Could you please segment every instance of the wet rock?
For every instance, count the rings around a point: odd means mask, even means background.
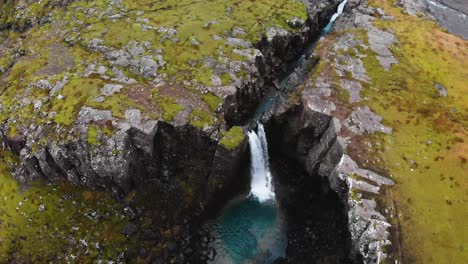
[[[134,219],[138,216],[137,215],[131,207],[128,206],[123,209],[126,216],[130,219]]]

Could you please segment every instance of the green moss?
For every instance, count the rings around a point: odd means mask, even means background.
[[[339,85],[335,83],[331,83],[333,84],[331,85],[334,89],[334,96],[340,100],[340,101],[345,102],[349,102],[350,98],[350,95],[348,91],[344,89]]]
[[[45,263],[54,262],[59,258],[63,258],[72,254],[78,257],[74,261],[83,262],[91,262],[97,259],[98,251],[94,246],[97,242],[108,251],[108,255],[100,257],[106,260],[115,260],[127,245],[126,238],[120,233],[127,221],[121,217],[122,208],[106,194],[99,192],[89,191],[64,183],[46,186],[35,182],[27,189],[20,190],[18,183],[11,177],[6,163],[17,162],[11,153],[0,151],[0,254],[0,262]],[[83,239],[90,247],[84,247],[78,239]],[[72,236],[79,246],[68,242]],[[100,217],[89,217],[94,213]],[[38,210],[43,205],[44,211]]]
[[[215,121],[214,117],[207,112],[203,110],[199,109],[196,109],[192,111],[190,118],[190,123],[194,126],[199,128],[202,129],[207,125],[209,126],[213,125]]]
[[[60,93],[64,98],[60,100],[57,96],[54,100],[52,110],[57,112],[53,120],[58,124],[68,126],[72,124],[76,119],[79,111],[85,104],[89,100],[95,96],[100,95],[100,89],[104,84],[103,80],[97,79],[75,79],[66,84]]]
[[[354,188],[350,190],[350,194],[349,194],[351,199],[355,201],[361,201],[360,193],[355,189]]]
[[[223,75],[222,73],[220,77],[221,79],[222,85],[225,86],[231,83],[232,80],[230,74],[228,73],[223,73]]]
[[[304,4],[299,1],[273,0],[264,0],[253,3],[237,0],[217,0],[209,2],[194,2],[187,0],[178,1],[170,0],[156,2],[147,0],[141,1],[127,0],[123,2],[124,7],[132,11],[145,11],[143,15],[137,16],[132,12],[117,20],[104,17],[95,18],[100,12],[93,14],[85,13],[86,8],[92,7],[101,11],[109,6],[91,2],[77,2],[70,5],[65,16],[68,22],[67,29],[77,28],[80,32],[85,43],[96,37],[104,39],[105,45],[120,48],[132,41],[151,43],[155,49],[162,49],[164,58],[167,64],[161,71],[172,77],[183,80],[195,79],[200,83],[207,86],[211,85],[211,70],[203,66],[202,60],[206,57],[218,56],[221,52],[236,59],[246,59],[232,53],[233,47],[227,46],[224,39],[219,40],[213,39],[215,35],[222,36],[236,27],[241,27],[247,30],[246,40],[253,42],[258,41],[267,28],[272,26],[283,27],[293,31],[285,21],[289,18],[298,17],[305,20],[307,16]],[[227,7],[236,7],[230,16],[226,15]],[[222,77],[223,84],[228,84],[230,80],[226,75]],[[198,40],[201,44],[197,46],[192,44],[192,39]],[[169,33],[163,29],[176,29],[175,34]],[[208,21],[217,21],[217,23],[205,26]],[[137,22],[137,18],[147,20],[143,23]],[[80,19],[81,23],[75,21]]]
[[[242,128],[238,126],[234,126],[229,130],[220,142],[219,144],[224,147],[230,150],[232,150],[238,147],[243,141],[245,137],[244,133]]]
[[[87,140],[89,144],[94,145],[100,145],[100,143],[98,140],[98,138],[100,130],[98,126],[94,125],[89,125],[88,130]]]
[[[211,111],[216,111],[219,106],[222,100],[213,94],[211,93],[207,93],[202,96],[203,101],[207,104]]]
[[[201,67],[199,71],[196,73],[194,77],[196,81],[205,86],[209,86],[213,85],[212,81],[213,73],[212,69],[207,67]]]
[[[110,137],[114,134],[115,130],[114,130],[115,128],[110,125],[106,125],[108,126],[104,126],[102,130],[103,133],[109,137]]]
[[[183,108],[181,105],[177,104],[174,98],[166,96],[157,96],[156,99],[158,106],[162,109],[163,113],[163,119],[166,121],[172,121],[179,112],[183,110]]]

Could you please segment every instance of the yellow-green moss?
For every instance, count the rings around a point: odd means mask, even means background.
[[[244,133],[242,128],[238,126],[235,126],[230,129],[222,139],[219,144],[224,147],[230,150],[232,150],[238,147],[243,141],[245,137]]]
[[[72,254],[78,257],[74,261],[83,262],[91,262],[96,259],[98,252],[94,245],[98,243],[107,251],[107,255],[101,256],[107,260],[115,260],[128,244],[121,232],[127,221],[115,213],[122,212],[122,208],[106,194],[98,192],[90,191],[63,183],[56,185],[44,185],[35,183],[27,189],[20,190],[18,183],[11,177],[6,163],[14,164],[18,161],[11,153],[0,151],[0,262],[43,263],[56,262],[58,257],[63,257]],[[78,247],[67,242],[72,235],[78,243],[78,239],[83,239],[90,247],[84,247],[81,243]],[[95,218],[89,217],[95,212],[99,217]],[[44,212],[39,210],[40,205],[44,205]]]
[[[211,93],[207,93],[202,96],[203,101],[207,104],[211,111],[216,111],[219,106],[222,100],[213,94]]]
[[[60,93],[64,98],[60,100],[57,96],[54,100],[52,110],[57,112],[54,118],[54,120],[57,124],[61,124],[67,126],[71,125],[76,119],[79,111],[85,104],[89,99],[100,94],[100,89],[104,84],[103,80],[97,79],[75,79],[68,82]]]
[[[87,140],[89,144],[94,145],[99,145],[100,143],[98,140],[99,133],[100,129],[95,125],[89,125],[88,130]]]
[[[158,106],[162,109],[163,113],[163,119],[166,121],[172,121],[179,112],[183,110],[183,108],[181,105],[177,104],[174,98],[166,96],[157,96],[156,99]]]
[[[162,49],[164,59],[168,64],[160,71],[177,79],[188,80],[194,78],[200,84],[211,86],[211,70],[203,66],[202,59],[209,56],[216,57],[221,53],[241,60],[245,59],[233,53],[233,47],[226,45],[224,39],[216,40],[213,36],[221,36],[237,27],[245,28],[247,34],[243,38],[252,42],[257,42],[268,27],[275,26],[293,30],[286,22],[289,19],[296,17],[307,20],[306,7],[301,1],[271,0],[261,0],[254,3],[237,0],[217,0],[209,2],[194,2],[187,0],[178,1],[170,0],[156,2],[146,0],[142,1],[124,0],[123,6],[131,11],[141,10],[146,12],[138,17],[132,12],[122,18],[115,20],[104,17],[96,18],[96,14],[85,13],[86,7],[92,7],[99,10],[103,10],[109,6],[92,2],[86,3],[80,1],[70,5],[65,17],[69,29],[76,28],[81,32],[81,36],[86,42],[94,38],[103,38],[105,45],[120,48],[132,41],[142,42],[146,41],[152,44],[155,49]],[[177,34],[173,37],[178,39],[175,43],[162,32],[157,32],[160,27],[170,29],[177,29]],[[224,74],[222,78],[223,85],[229,83],[230,77]],[[226,13],[228,7],[234,8],[230,17]],[[135,18],[146,19],[145,23],[137,22]],[[194,46],[191,39],[196,39],[200,44]],[[153,29],[145,29],[142,25],[153,27]],[[217,23],[206,25],[211,21],[216,21]]]
[[[196,109],[192,111],[190,118],[190,123],[194,126],[202,129],[203,128],[207,125],[210,126],[214,124],[215,120],[213,116],[209,113],[203,110],[199,109]]]
[[[465,229],[468,216],[466,195],[468,188],[466,183],[468,143],[468,99],[466,92],[468,61],[468,42],[441,29],[433,22],[404,14],[389,1],[381,0],[371,0],[370,4],[380,7],[393,16],[395,20],[380,20],[373,23],[379,28],[391,30],[399,41],[391,49],[399,63],[392,66],[389,71],[385,71],[371,50],[363,51],[367,56],[362,58],[365,67],[372,80],[370,84],[362,83],[363,88],[361,96],[368,99],[360,104],[370,106],[373,111],[382,116],[384,125],[394,128],[392,135],[380,134],[373,135],[368,138],[376,147],[370,148],[367,155],[382,159],[383,165],[377,169],[386,169],[397,183],[395,187],[388,190],[398,206],[398,215],[402,239],[403,261],[410,263],[468,263],[467,234],[460,231]],[[434,81],[443,85],[448,89],[448,98],[440,97],[434,85]],[[355,34],[363,40],[367,41],[366,34]],[[368,167],[376,166],[371,164],[364,164]]]
[[[232,79],[229,73],[223,73],[223,75],[222,73],[220,77],[221,79],[221,84],[224,86],[228,85],[232,80]]]

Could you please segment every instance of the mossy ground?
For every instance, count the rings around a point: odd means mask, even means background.
[[[0,262],[39,263],[47,263],[51,261],[66,262],[65,258],[69,257],[68,261],[89,262],[99,258],[103,260],[116,260],[123,251],[127,245],[127,240],[121,232],[128,220],[124,217],[122,208],[105,193],[86,190],[63,182],[56,185],[46,185],[39,183],[34,183],[27,187],[20,188],[19,184],[13,179],[6,165],[18,162],[15,157],[7,152],[0,152]],[[41,213],[39,209],[42,204],[45,208]],[[96,247],[97,242],[102,251]],[[76,259],[70,259],[71,254]]]
[[[199,127],[212,124],[217,117],[215,112],[222,100],[211,93],[193,92],[199,85],[213,86],[213,69],[205,65],[206,58],[221,63],[232,61],[243,61],[247,59],[232,51],[246,47],[227,45],[226,38],[235,30],[242,29],[236,37],[252,43],[258,41],[269,27],[281,27],[292,30],[286,21],[292,18],[307,19],[305,5],[299,1],[280,1],[266,0],[247,2],[238,0],[190,1],[186,0],[144,1],[123,0],[122,4],[101,0],[97,1],[75,1],[68,5],[55,5],[50,1],[26,3],[25,9],[15,9],[16,1],[5,1],[1,3],[0,26],[12,24],[21,25],[29,23],[23,19],[30,17],[32,22],[48,17],[45,21],[51,21],[43,25],[31,24],[32,28],[21,35],[12,29],[0,33],[10,46],[0,47],[0,55],[5,55],[0,61],[0,66],[5,73],[0,76],[0,99],[2,106],[0,122],[9,121],[10,135],[20,134],[32,124],[40,125],[51,121],[51,131],[54,125],[68,127],[73,124],[81,107],[86,105],[94,108],[110,110],[115,118],[124,118],[125,109],[138,108],[153,118],[170,121],[187,106],[176,103],[178,98],[167,96],[156,98],[155,103],[161,112],[159,116],[129,96],[130,84],[101,103],[95,100],[104,84],[115,83],[108,79],[113,77],[112,67],[103,54],[89,50],[88,45],[93,38],[102,39],[105,46],[118,51],[131,43],[147,43],[148,49],[142,54],[157,60],[154,51],[160,52],[165,63],[158,69],[157,74],[164,77],[165,81],[183,84],[192,94],[205,102],[206,107],[189,106],[197,111],[192,114],[192,121]],[[48,90],[29,87],[31,83],[46,79],[53,85],[65,76],[70,80],[59,93],[49,98]],[[119,67],[123,74],[152,89],[151,79],[142,78],[138,72],[124,67]],[[94,74],[85,77],[84,72],[92,62],[108,67],[107,78]],[[246,69],[234,73],[228,71],[218,73],[222,85],[228,85],[232,80],[231,73],[244,78]],[[11,52],[21,39],[23,55],[14,59]],[[36,110],[32,104],[26,104],[24,100],[42,100],[42,105]],[[40,116],[40,113],[58,112],[54,115]],[[56,140],[61,135],[50,138]],[[72,40],[72,44],[64,39]]]
[[[371,83],[362,83],[364,88],[360,96],[366,100],[353,105],[368,105],[376,113],[382,116],[384,125],[393,127],[392,135],[376,134],[365,139],[374,146],[362,152],[367,156],[362,159],[362,166],[379,171],[386,170],[396,182],[396,186],[388,190],[391,198],[398,210],[398,221],[393,224],[399,224],[403,263],[468,263],[468,234],[466,230],[466,219],[468,219],[468,183],[467,179],[468,171],[466,162],[468,158],[468,89],[468,42],[441,29],[434,22],[421,18],[407,15],[393,5],[392,1],[378,0],[370,0],[370,4],[382,8],[396,19],[392,20],[379,20],[374,23],[376,27],[391,30],[399,41],[391,49],[399,63],[392,66],[389,71],[385,71],[371,51],[366,52],[367,56],[362,59],[369,75],[372,79]],[[443,85],[448,89],[448,97],[441,97],[434,85],[435,81]],[[354,32],[366,43],[367,35]],[[351,57],[356,54],[348,52]]]

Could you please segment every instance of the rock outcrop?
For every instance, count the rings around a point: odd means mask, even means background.
[[[208,39],[191,39],[191,48],[197,56],[199,48],[206,48],[210,41],[219,41],[231,48],[182,61],[166,56],[174,50],[165,43],[178,44],[183,36],[174,28],[156,27],[148,15],[156,10],[141,10],[129,1],[110,1],[108,9],[94,3],[82,4],[69,1],[60,4],[48,3],[41,12],[32,14],[36,10],[23,1],[17,5],[8,2],[8,13],[1,13],[2,17],[25,10],[34,18],[42,18],[19,25],[19,21],[3,24],[2,30],[24,32],[23,39],[11,39],[1,44],[0,52],[9,56],[4,66],[2,62],[0,117],[3,148],[19,156],[21,161],[20,167],[15,168],[14,176],[21,182],[40,180],[51,181],[63,179],[78,185],[110,190],[120,199],[135,191],[140,193],[157,192],[160,206],[154,222],[169,226],[185,226],[176,233],[191,237],[203,213],[222,207],[223,202],[246,188],[245,170],[247,146],[245,139],[230,149],[219,143],[232,126],[245,124],[255,108],[268,91],[275,88],[275,81],[295,70],[291,66],[317,38],[338,4],[338,0],[328,1],[306,1],[308,14],[303,10],[279,24],[271,23],[265,30],[252,33],[236,26],[231,32],[220,31],[226,36],[219,36],[215,30]],[[192,251],[190,258],[197,259],[204,249],[192,247],[198,238],[188,242]],[[33,46],[33,34],[42,24],[53,25],[34,38],[40,40]],[[139,228],[133,223],[123,231],[131,237]],[[210,30],[220,23],[214,20],[203,25],[203,30]],[[156,43],[151,43],[145,36],[153,33],[158,35]],[[99,28],[91,29],[96,22],[104,23],[106,30]],[[181,68],[188,67],[186,75],[174,75]],[[27,69],[30,64],[44,65],[36,69]],[[41,55],[43,50],[50,50],[53,56]],[[297,3],[297,10],[307,8],[301,3]],[[48,39],[55,40],[54,46],[49,45]],[[177,261],[183,261],[184,257],[176,256]],[[19,51],[10,56],[10,50]],[[45,46],[42,51],[37,44]],[[117,23],[123,28],[114,28]]]

